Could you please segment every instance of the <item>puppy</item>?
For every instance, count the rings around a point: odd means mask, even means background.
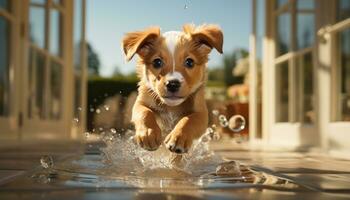
[[[137,74],[140,79],[137,98],[132,111],[132,121],[135,125],[136,131],[135,139],[142,148],[152,151],[157,149],[163,142],[170,151],[180,154],[188,151],[192,144],[193,140],[199,137],[204,133],[208,123],[208,113],[205,100],[206,68],[206,64],[208,60],[208,55],[214,47],[220,54],[222,53],[223,39],[223,34],[219,27],[215,25],[204,25],[196,27],[193,25],[183,25],[183,32],[177,31],[171,31],[161,34],[159,27],[151,27],[141,31],[127,33],[122,41],[122,46],[128,62],[137,53],[139,57],[137,64]]]

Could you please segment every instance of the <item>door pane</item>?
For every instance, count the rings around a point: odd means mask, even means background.
[[[288,0],[277,0],[276,8],[277,8],[281,7],[287,3],[288,3]]]
[[[300,113],[298,121],[306,123],[313,123],[315,120],[315,115],[314,104],[315,106],[313,91],[314,84],[313,77],[313,71],[312,52],[309,52],[305,54],[300,56],[297,60],[297,67],[298,73],[297,82],[300,83],[299,87],[298,96],[300,100],[299,105],[299,109],[297,113]]]
[[[44,5],[44,3],[45,5],[47,1],[45,0],[31,0],[31,3],[40,4]]]
[[[350,18],[350,0],[338,0],[338,4],[337,17],[337,21],[340,21]]]
[[[276,122],[288,122],[289,120],[289,68],[288,61],[285,62],[277,65],[276,66]]]
[[[7,116],[9,113],[9,106],[10,108],[9,101],[9,49],[9,23],[5,18],[1,17],[0,18],[0,116]]]
[[[50,79],[51,77],[50,86],[51,95],[50,110],[51,110],[50,114],[50,118],[53,119],[59,119],[61,116],[61,111],[62,101],[61,97],[62,89],[62,65],[56,62],[52,62],[51,65],[51,72]]]
[[[45,12],[44,8],[31,6],[30,9],[30,17],[29,21],[30,31],[30,41],[36,45],[41,48],[45,48]]]
[[[36,59],[35,64],[35,79],[36,83],[35,88],[35,94],[36,98],[35,103],[35,108],[33,109],[34,115],[40,117],[41,119],[45,119],[46,118],[45,111],[45,94],[46,96],[45,89],[46,84],[45,81],[45,72],[46,74],[45,67],[45,56],[38,52],[36,52],[35,59]]]
[[[340,121],[350,121],[350,28],[348,28],[340,34],[339,40],[340,48],[340,75],[341,79],[340,86],[340,96],[339,100],[340,112]]]
[[[298,10],[302,10],[304,9],[309,10],[314,9],[314,0],[298,0],[297,2],[297,6]]]
[[[61,3],[61,0],[53,0],[53,3],[57,5],[61,5],[62,1]]]
[[[290,13],[284,13],[280,15],[279,15],[277,19],[277,29],[276,56],[279,56],[284,54],[290,51],[291,47],[290,46],[291,37],[290,33],[291,29],[291,20]]]
[[[10,8],[10,4],[9,0],[0,0],[0,9],[3,8],[1,9],[9,10]]]
[[[59,11],[55,9],[53,9],[49,12],[51,12],[51,16],[50,33],[50,53],[51,53],[56,56],[61,56],[61,15]]]
[[[297,48],[300,49],[306,48],[311,46],[314,42],[314,32],[315,28],[314,23],[314,14],[304,14],[298,13],[297,16]]]

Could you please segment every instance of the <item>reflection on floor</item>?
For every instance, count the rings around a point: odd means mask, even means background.
[[[209,173],[206,177],[199,178],[180,175],[176,178],[161,178],[163,171],[148,171],[144,178],[136,179],[126,175],[123,181],[120,177],[113,179],[113,173],[100,174],[96,176],[92,171],[80,171],[80,173],[73,173],[68,170],[73,170],[75,161],[84,159],[98,167],[100,157],[99,144],[89,144],[49,142],[37,144],[17,144],[0,148],[0,199],[116,199],[231,199],[339,199],[348,199],[350,195],[350,160],[345,160],[333,158],[326,155],[307,152],[293,152],[281,150],[269,150],[261,151],[249,149],[230,141],[222,142],[216,142],[211,145],[216,154],[223,156],[227,160],[234,160],[239,163],[244,176],[249,178],[242,180],[224,176],[219,177]],[[40,158],[44,155],[51,155],[57,169],[43,169],[40,165]],[[71,168],[65,168],[70,164]],[[140,187],[141,184],[148,187]],[[59,168],[65,166],[64,170]]]

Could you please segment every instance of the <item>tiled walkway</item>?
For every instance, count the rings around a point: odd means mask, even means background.
[[[278,150],[254,151],[243,148],[234,148],[235,144],[231,142],[216,144],[211,145],[217,153],[230,160],[235,160],[250,166],[253,170],[261,171],[291,180],[307,189],[299,190],[279,190],[250,186],[244,184],[228,185],[223,184],[219,185],[214,185],[204,188],[192,188],[184,189],[144,188],[130,187],[122,185],[111,188],[98,187],[93,188],[82,185],[77,187],[62,186],[58,187],[54,185],[34,182],[30,177],[34,171],[40,171],[39,160],[42,155],[52,155],[56,163],[63,161],[69,157],[76,156],[84,153],[84,146],[77,143],[66,142],[62,143],[52,142],[47,142],[38,144],[18,144],[0,148],[0,199],[154,199],[152,200],[161,199],[350,199],[350,161],[332,158],[326,155],[303,152],[293,152]]]

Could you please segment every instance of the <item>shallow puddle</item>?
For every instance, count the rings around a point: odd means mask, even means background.
[[[205,135],[194,144],[194,148],[187,154],[180,156],[172,153],[163,147],[156,151],[152,152],[146,151],[140,148],[129,139],[127,140],[123,137],[105,140],[105,147],[101,148],[97,148],[89,153],[77,158],[72,158],[55,164],[50,167],[44,167],[48,165],[44,162],[43,169],[31,176],[33,180],[42,183],[73,187],[112,188],[134,188],[157,189],[192,189],[243,188],[265,188],[269,189],[294,191],[307,189],[289,180],[261,171],[253,170],[250,167],[236,161],[230,161],[224,160],[213,153],[209,148],[210,137],[205,139],[208,135]]]

